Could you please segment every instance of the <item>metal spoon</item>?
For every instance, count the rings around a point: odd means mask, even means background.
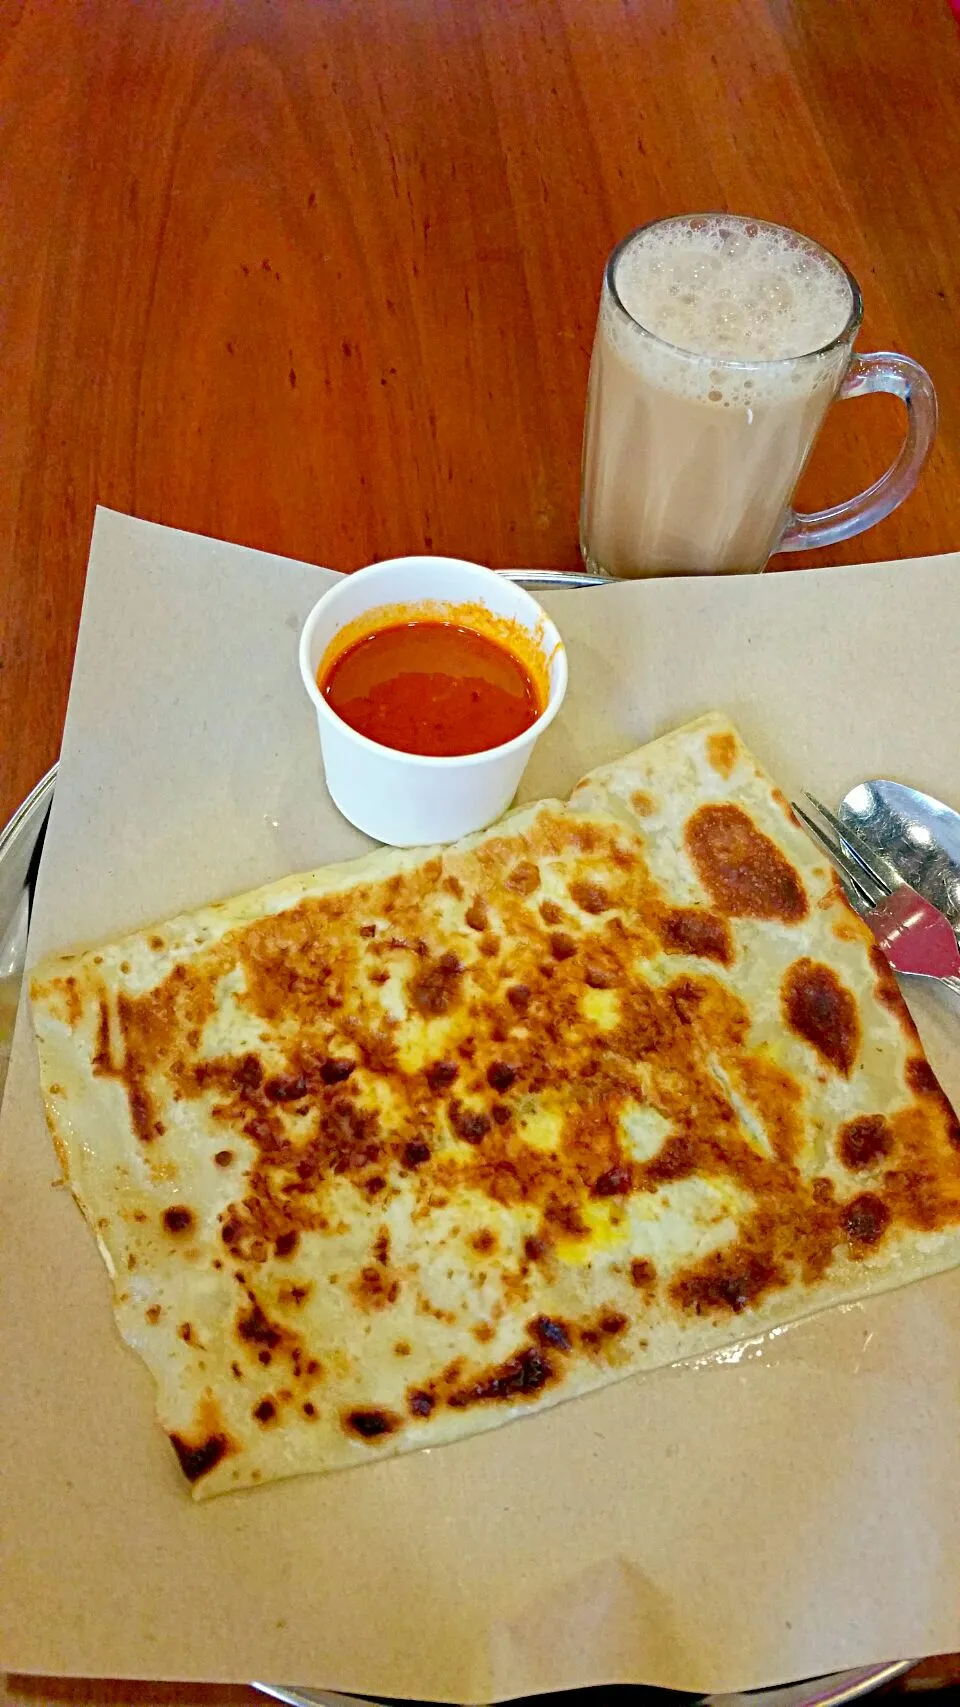
[[[890,882],[906,882],[941,910],[960,934],[960,813],[937,799],[911,787],[886,780],[870,780],[857,785],[847,793],[839,808],[839,819],[859,829],[875,853],[878,868]]]

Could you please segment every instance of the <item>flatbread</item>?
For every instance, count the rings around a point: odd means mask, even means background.
[[[930,1069],[888,966],[784,800],[722,717],[706,717],[585,778],[567,805],[546,801],[446,850],[380,851],[360,861],[287,880],[35,970],[32,997],[47,1115],[63,1168],[110,1270],[119,1330],[155,1374],[160,1420],[198,1497],[300,1472],[335,1469],[470,1435],[645,1369],[709,1351],[818,1309],[945,1269],[960,1260],[960,1128]]]

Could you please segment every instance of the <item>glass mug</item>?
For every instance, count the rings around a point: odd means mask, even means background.
[[[830,545],[871,527],[903,501],[915,484],[935,438],[938,411],[932,381],[920,364],[900,354],[853,354],[863,310],[861,291],[846,266],[813,241],[788,229],[735,215],[677,216],[639,228],[616,246],[606,266],[590,373],[584,440],[580,544],[588,568],[611,577],[760,571],[772,553]],[[907,433],[896,462],[874,484],[854,498],[810,515],[793,512],[789,502],[831,402],[886,390],[904,401]]]

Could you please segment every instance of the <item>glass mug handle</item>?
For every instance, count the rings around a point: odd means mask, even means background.
[[[868,529],[884,518],[909,495],[916,483],[933,444],[937,428],[938,410],[933,382],[924,368],[909,357],[885,351],[855,355],[837,394],[837,401],[879,391],[890,392],[904,403],[907,415],[907,431],[899,453],[891,467],[862,493],[831,507],[811,513],[788,511],[788,522],[775,551],[803,550],[831,545]]]

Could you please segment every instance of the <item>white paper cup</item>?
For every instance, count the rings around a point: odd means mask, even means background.
[[[402,847],[450,841],[489,825],[508,808],[537,739],[556,716],[568,684],[566,654],[559,632],[537,602],[523,589],[490,569],[456,559],[433,556],[410,556],[372,565],[344,578],[318,601],[306,620],[300,639],[299,659],[304,686],[316,710],[326,781],[332,800],[346,818],[376,840]],[[317,670],[336,636],[349,624],[375,608],[426,604],[432,619],[456,619],[456,607],[472,604],[524,628],[542,656],[549,692],[546,707],[530,728],[509,742],[479,753],[449,757],[420,756],[386,747],[356,732],[333,711],[317,686]]]

